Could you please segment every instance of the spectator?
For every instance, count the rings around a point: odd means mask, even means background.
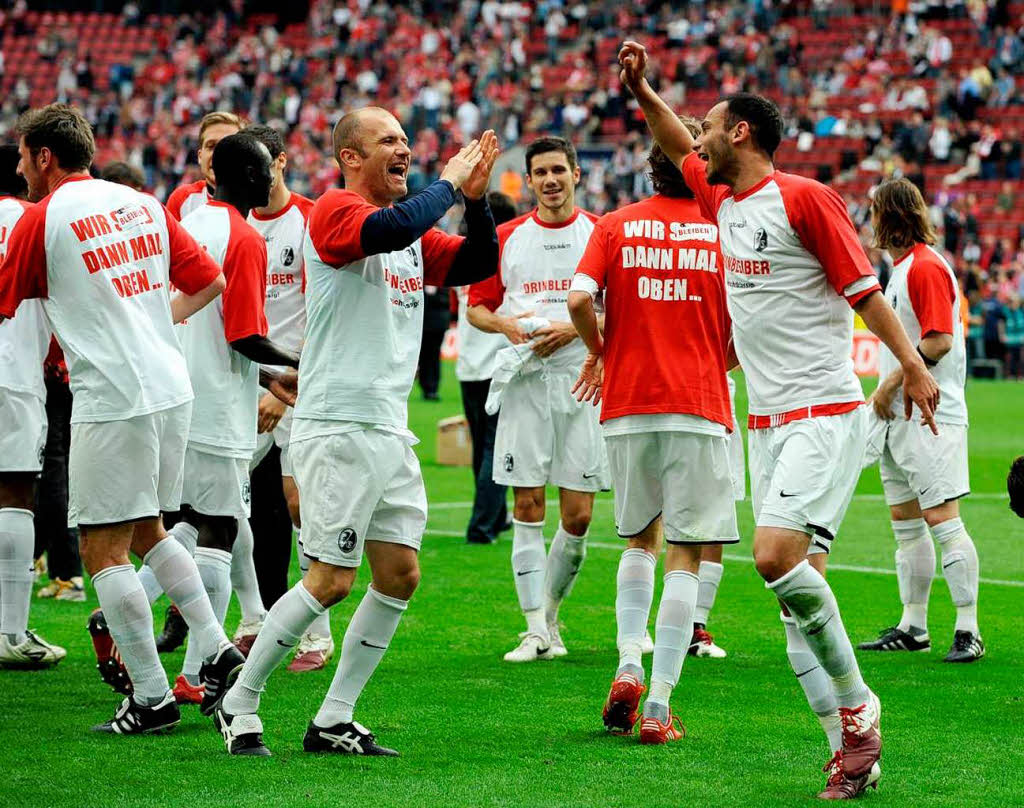
[[[996,284],[990,283],[986,285],[981,305],[981,313],[983,320],[983,333],[985,357],[1003,362],[1005,358],[1006,316],[1005,308],[998,299]]]
[[[1013,293],[1006,308],[1005,338],[1006,342],[1006,377],[1019,380],[1024,379],[1024,362],[1022,362],[1022,351],[1024,351],[1024,309],[1019,295]]]

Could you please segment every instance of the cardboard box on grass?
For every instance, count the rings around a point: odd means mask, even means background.
[[[467,422],[464,416],[459,415],[442,419],[438,422],[437,451],[436,455],[438,464],[449,466],[470,466],[472,462],[472,441]]]

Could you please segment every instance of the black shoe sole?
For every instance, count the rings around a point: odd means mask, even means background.
[[[234,751],[227,749],[229,755],[234,756],[271,757],[273,753],[264,745],[260,745],[262,746],[245,748]],[[220,717],[221,710],[215,710],[213,714],[213,719],[214,725],[220,735],[223,743],[223,734],[222,723]]]
[[[202,704],[199,705],[201,714],[205,716],[214,716],[215,724],[218,724],[218,731],[220,731],[219,723],[217,718],[216,713],[224,697],[237,680],[245,663],[238,665],[229,672],[225,680],[224,686],[220,693],[218,698],[204,710]]]
[[[60,660],[55,661],[39,662],[27,662],[23,663],[19,662],[0,662],[0,669],[11,670],[43,670],[55,667],[59,664]]]
[[[617,702],[612,705],[607,716],[603,716],[604,725],[607,731],[613,734],[625,735],[632,734],[635,724],[629,722],[629,717],[630,713],[628,704],[624,702]]]
[[[114,736],[129,737],[137,735],[152,735],[167,734],[180,724],[180,718],[173,722],[155,727],[146,729],[133,733],[117,733],[111,728],[106,728],[106,725],[97,725],[92,727],[91,731]]]

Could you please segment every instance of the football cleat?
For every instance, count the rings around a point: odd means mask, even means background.
[[[641,653],[644,655],[652,654],[654,650],[654,641],[649,631],[647,631],[641,643]]]
[[[65,581],[59,578],[55,578],[39,589],[36,593],[36,597],[42,599],[54,598],[65,588],[71,588],[72,585],[70,581]]]
[[[838,800],[853,799],[860,795],[869,786],[876,788],[881,774],[880,767],[876,761],[868,774],[859,778],[849,778],[844,769],[841,749],[833,755],[822,770],[828,775],[825,790],[817,795],[819,799],[830,800]]]
[[[558,622],[548,623],[548,631],[550,642],[549,654],[551,658],[554,658],[566,656],[568,652],[560,634],[560,628]]]
[[[83,579],[81,576],[73,576],[68,583],[69,585],[62,588],[60,592],[56,593],[55,599],[58,601],[71,602],[84,602],[86,598]]]
[[[667,710],[667,719],[664,723],[656,716],[646,714],[655,710],[649,710],[650,702],[645,707],[645,713],[640,722],[639,743],[647,745],[659,745],[678,740],[685,736],[686,730],[680,719],[672,714],[670,709]]]
[[[305,752],[376,756],[400,756],[397,751],[377,744],[374,735],[365,727],[357,722],[342,722],[327,728],[320,727],[311,721],[303,739],[303,748]]]
[[[125,698],[113,718],[109,721],[92,727],[92,731],[124,735],[163,733],[169,731],[180,722],[180,712],[172,694],[169,690],[164,699],[157,705],[150,707],[139,706],[131,696]]]
[[[296,648],[296,654],[286,670],[297,673],[313,671],[323,669],[334,654],[335,646],[332,636],[318,636],[307,632],[300,640]]]
[[[53,667],[66,657],[67,651],[59,646],[52,644],[30,631],[26,630],[26,637],[20,644],[14,645],[8,640],[6,635],[0,635],[0,668],[17,669],[40,669]]]
[[[254,642],[263,625],[264,618],[246,620],[242,620],[239,624],[232,640],[236,648],[242,653],[243,657],[247,658]]]
[[[174,682],[173,693],[176,703],[181,704],[193,704],[198,705],[202,703],[204,692],[204,688],[202,684],[192,685],[183,674],[179,674]]]
[[[97,660],[97,667],[103,681],[115,691],[127,695],[131,695],[133,688],[130,677],[124,664],[111,637],[101,609],[96,609],[91,614],[87,624],[87,628],[90,634]]]
[[[967,663],[977,661],[985,655],[985,647],[980,635],[968,631],[956,630],[954,637],[953,644],[943,661],[953,663]]]
[[[713,637],[704,627],[694,629],[693,635],[688,650],[689,656],[715,658],[725,658],[727,655],[725,650],[715,644]]]
[[[203,695],[200,705],[200,712],[204,715],[212,715],[218,701],[230,686],[229,679],[233,675],[237,676],[237,672],[245,664],[245,659],[233,644],[225,644],[217,653],[202,664],[199,674],[200,682],[204,689]]]
[[[255,714],[242,714],[233,716],[228,714],[218,705],[214,712],[214,724],[223,737],[229,754],[247,756],[271,756],[271,752],[265,745],[262,737],[263,727],[259,716]]]
[[[156,639],[156,645],[159,653],[169,653],[180,647],[188,636],[188,628],[187,624],[174,604],[168,607],[162,632]]]
[[[631,673],[619,673],[613,681],[602,712],[603,722],[607,730],[613,734],[630,735],[639,717],[639,706],[641,697],[646,689],[640,677]]]
[[[869,692],[869,700],[856,708],[839,708],[842,732],[843,767],[848,777],[856,779],[868,774],[880,757],[882,744],[880,730],[881,705],[874,692]]]
[[[931,648],[929,635],[926,630],[911,626],[909,630],[903,630],[897,627],[889,627],[882,630],[876,640],[864,642],[858,645],[858,650],[871,651],[894,651],[929,652]]]
[[[503,656],[504,661],[518,663],[552,659],[549,638],[533,632],[527,632],[520,635],[522,638],[520,644],[514,649]]]

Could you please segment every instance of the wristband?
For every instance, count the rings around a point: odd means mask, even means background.
[[[935,360],[929,357],[924,353],[919,344],[917,347],[917,351],[919,355],[922,359],[927,367],[932,368],[938,364],[938,360]]]

